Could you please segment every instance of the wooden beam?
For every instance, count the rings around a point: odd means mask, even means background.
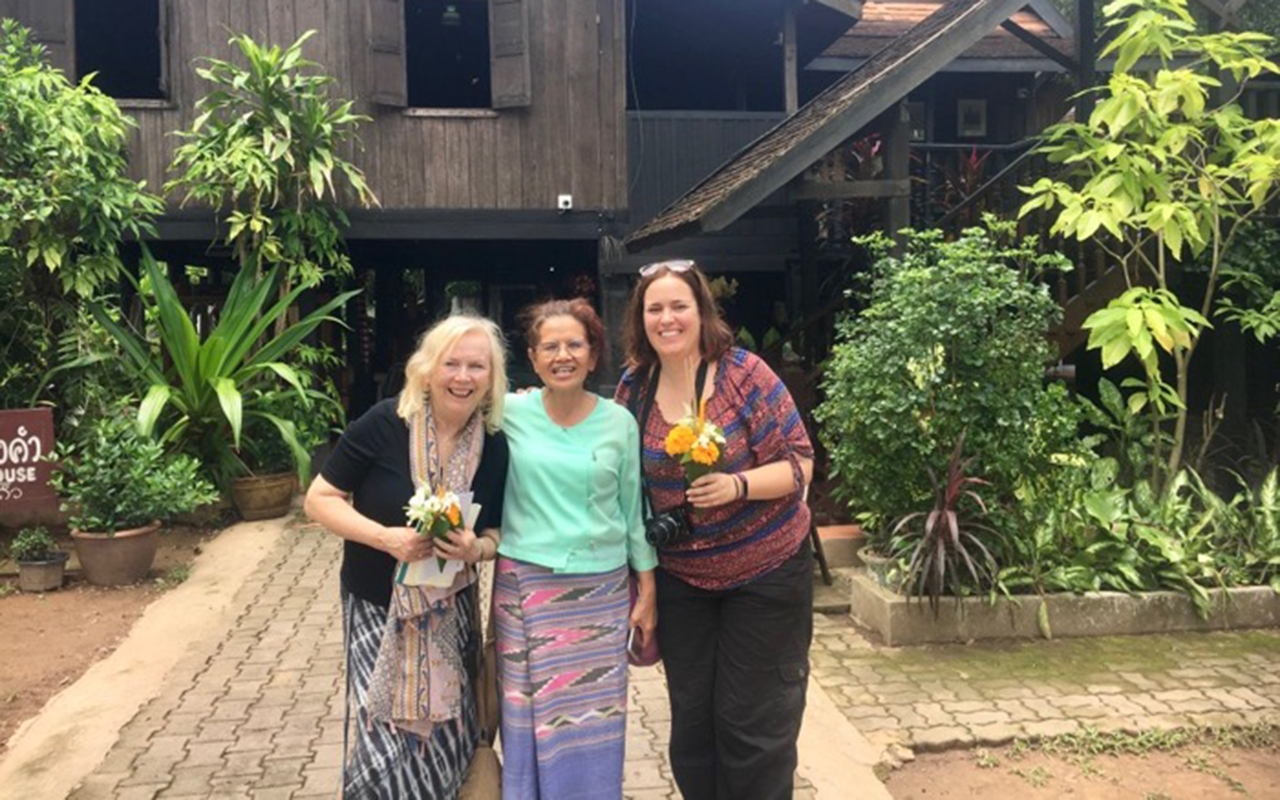
[[[1075,39],[1075,28],[1051,0],[1032,0],[1026,5],[1029,9],[1041,17],[1058,36],[1064,39]]]
[[[888,197],[886,204],[888,233],[896,239],[899,249],[904,245],[899,232],[911,226],[910,189],[910,114],[906,102],[900,102],[885,114],[886,127],[883,134],[885,174],[889,181],[897,184],[903,191]]]
[[[1079,63],[1050,45],[1040,38],[1023,28],[1011,19],[1001,22],[1001,27],[1037,51],[1073,72],[1079,72]]]
[[[810,200],[826,200],[910,197],[910,179],[893,179],[891,180],[872,180],[831,182],[803,181],[791,191],[790,197],[793,201]]]
[[[809,0],[819,5],[821,5],[843,13],[856,20],[861,19],[863,7],[863,0]]]
[[[783,26],[783,60],[785,109],[788,114],[792,114],[799,108],[798,95],[798,63],[797,46],[796,15],[795,6],[789,6],[784,9]]]
[[[1092,115],[1096,102],[1095,94],[1089,90],[1097,85],[1097,60],[1099,49],[1096,25],[1096,12],[1094,0],[1077,0],[1077,37],[1079,69],[1078,78],[1081,91],[1077,97],[1076,110],[1076,119],[1084,124]]]
[[[1244,6],[1247,0],[1198,0],[1199,4],[1217,16],[1221,27],[1225,28],[1237,23],[1236,16]]]

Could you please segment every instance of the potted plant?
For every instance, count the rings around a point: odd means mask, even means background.
[[[260,419],[251,419],[246,424],[239,454],[245,473],[232,481],[231,492],[234,503],[242,518],[248,520],[275,518],[288,514],[299,479],[293,449],[280,434],[276,424]],[[321,391],[304,402],[293,390],[277,390],[255,399],[255,405],[274,418],[292,429],[296,443],[306,453],[311,453],[326,440],[330,424],[341,420],[341,408]],[[309,388],[310,378],[299,369],[300,377]]]
[[[891,553],[889,536],[865,535],[865,543],[857,550],[857,559],[865,568],[869,576],[880,586],[894,592],[898,591],[901,576],[897,564],[897,559]]]
[[[1011,498],[1022,474],[1047,471],[1054,454],[1071,450],[1079,415],[1061,384],[1044,384],[1044,366],[1053,355],[1044,333],[1062,313],[1038,276],[1061,267],[1061,256],[1039,255],[1033,241],[1018,239],[1013,225],[989,219],[983,227],[971,228],[952,240],[939,231],[904,232],[900,252],[886,236],[862,239],[875,259],[857,311],[848,312],[838,323],[837,341],[824,368],[823,399],[815,411],[837,497],[855,511],[869,543],[858,555],[882,575],[899,566],[879,559],[902,554],[892,550],[890,530],[904,513],[931,506],[934,495],[928,475],[966,430],[965,452],[981,463],[991,497],[1003,504]]]
[[[456,280],[446,283],[444,290],[445,295],[451,302],[450,313],[475,312],[479,311],[482,282],[474,280]]]
[[[69,554],[60,550],[45,528],[37,526],[20,530],[10,547],[10,555],[17,562],[19,575],[19,589],[25,592],[44,592],[59,589],[63,582],[65,566]]]
[[[90,423],[81,441],[59,445],[55,455],[57,465],[50,481],[63,500],[63,510],[68,513],[72,536],[84,575],[91,584],[111,586],[132,583],[145,577],[154,559],[156,547],[155,535],[164,520],[217,499],[216,489],[200,473],[200,464],[190,456],[167,454],[160,443],[141,434],[124,413],[112,413]]]

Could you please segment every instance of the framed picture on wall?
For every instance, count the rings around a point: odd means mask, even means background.
[[[961,137],[985,137],[987,133],[987,101],[983,99],[962,99],[957,101],[957,135]]]

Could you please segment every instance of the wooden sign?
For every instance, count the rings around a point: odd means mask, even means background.
[[[52,464],[43,459],[52,452],[54,445],[54,430],[52,409],[38,409],[0,411],[0,521],[25,520],[57,512],[58,498],[49,483]]]

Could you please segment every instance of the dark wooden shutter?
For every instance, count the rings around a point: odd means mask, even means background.
[[[69,80],[76,80],[74,49],[73,0],[19,0],[18,19],[32,30],[37,40],[47,48],[51,65],[65,72]]]
[[[365,0],[368,10],[367,21],[369,33],[369,64],[372,101],[383,105],[399,107],[407,107],[407,70],[405,56],[405,13],[403,0]]]
[[[531,103],[531,83],[529,45],[528,0],[490,0],[490,44],[492,104],[494,108],[526,107]]]

